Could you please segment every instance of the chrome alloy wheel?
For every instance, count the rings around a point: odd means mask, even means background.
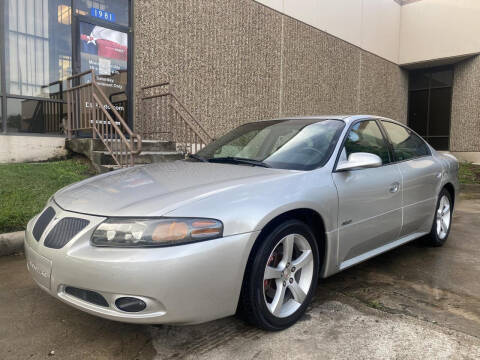
[[[296,234],[289,234],[280,240],[271,253],[267,262],[264,274],[264,284],[263,289],[264,299],[268,309],[275,316],[281,318],[287,317],[295,313],[305,300],[312,284],[314,265],[312,249],[308,241],[302,235]]]
[[[438,208],[436,214],[436,226],[438,238],[442,240],[447,236],[449,230],[451,219],[451,210],[450,201],[447,196],[443,195],[440,200]]]

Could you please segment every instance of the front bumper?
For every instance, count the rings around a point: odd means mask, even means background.
[[[79,309],[95,315],[114,320],[137,323],[168,323],[187,324],[203,322],[235,314],[242,283],[244,271],[249,254],[258,232],[240,234],[203,242],[166,248],[103,248],[90,246],[90,238],[95,227],[106,218],[65,211],[54,204],[50,204],[56,210],[56,217],[47,228],[38,242],[33,238],[32,231],[36,218],[29,222],[25,235],[25,250],[28,268],[32,276],[39,286],[53,296]],[[61,249],[54,249],[43,246],[46,235],[60,219],[67,216],[88,219],[91,223]],[[108,307],[100,306],[71,295],[64,290],[68,286],[96,292],[103,296],[108,303]],[[125,296],[133,297],[143,300],[147,306],[143,311],[132,313],[125,312],[115,307],[115,300]]]

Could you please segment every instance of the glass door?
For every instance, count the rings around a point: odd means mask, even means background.
[[[453,73],[453,67],[443,67],[441,68],[426,69],[411,71],[409,78],[409,96],[408,123],[410,127],[423,137],[437,150],[449,150],[450,123],[452,95]]]
[[[104,24],[100,25],[93,23],[79,20],[78,59],[80,67],[78,72],[83,72],[91,69],[94,70],[96,82],[101,88],[115,108],[128,123],[129,83],[128,79],[129,63],[128,54],[128,32],[108,27]]]

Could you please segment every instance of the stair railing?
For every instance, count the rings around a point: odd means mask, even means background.
[[[173,91],[173,85],[169,82],[162,82],[156,84],[142,87],[140,127],[142,130],[142,137],[146,139],[171,141],[175,142],[177,146],[177,150],[187,153],[195,153],[214,140],[203,127],[177,98]]]
[[[117,165],[121,167],[127,167],[135,165],[135,156],[141,152],[141,136],[133,132],[114,106],[96,82],[93,69],[72,76],[67,79],[66,99],[67,103],[67,138],[71,139],[74,133],[78,135],[87,134],[91,133],[92,138],[99,138],[103,143]]]
[[[57,133],[61,132],[62,119],[63,105],[64,105],[63,98],[63,84],[61,80],[57,80],[41,87],[42,89],[42,93],[46,91],[49,97],[52,101],[41,102],[38,104],[42,103],[41,121],[43,122],[44,131],[48,133]],[[55,92],[55,87],[57,88]]]

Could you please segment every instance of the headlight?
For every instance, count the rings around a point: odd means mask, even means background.
[[[134,219],[110,218],[99,225],[94,232],[91,239],[91,243],[96,246],[125,247],[155,247],[170,246],[213,239],[221,237],[223,233],[223,224],[218,220],[213,219],[189,218],[169,218],[147,219]]]

